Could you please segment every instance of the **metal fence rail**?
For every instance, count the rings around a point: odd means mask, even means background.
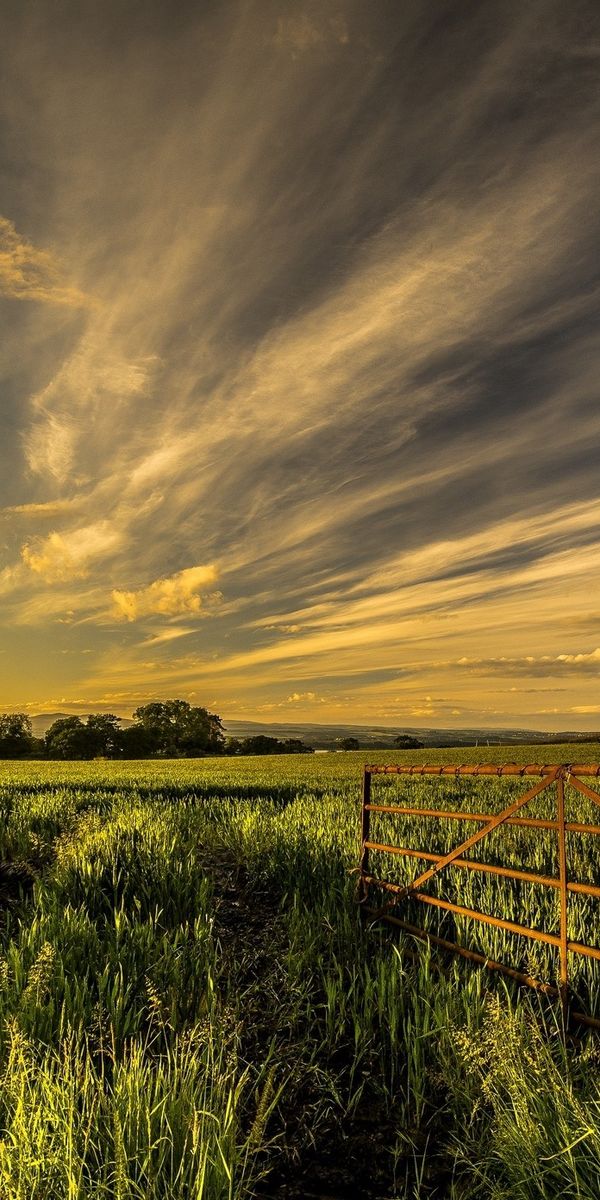
[[[361,849],[359,891],[363,911],[374,921],[381,919],[400,927],[416,936],[508,976],[521,983],[550,995],[560,996],[566,1018],[569,1006],[569,954],[576,954],[600,960],[600,948],[570,940],[568,936],[568,899],[571,892],[600,899],[600,887],[571,880],[568,874],[566,833],[600,834],[600,825],[566,821],[565,812],[565,785],[569,786],[600,807],[600,794],[582,781],[586,778],[600,778],[600,764],[518,766],[511,763],[497,766],[492,764],[450,766],[419,764],[368,766],[364,767],[361,818]],[[408,898],[558,948],[560,964],[559,987],[536,979],[509,966],[490,960],[483,955],[415,926],[390,911]],[[535,884],[558,891],[560,900],[560,933],[553,934],[463,906],[431,895],[421,890],[433,877],[450,866],[461,871],[490,873],[506,878]],[[537,778],[537,782],[498,814],[458,812],[371,802],[371,781],[373,775],[399,775],[448,777],[477,776]],[[557,831],[558,877],[542,875],[530,871],[482,862],[463,856],[502,824]],[[481,823],[482,827],[445,855],[371,840],[371,812]],[[405,885],[394,884],[370,872],[370,855],[375,852],[418,858],[431,864]],[[548,789],[553,789],[556,800],[555,819],[530,818],[518,814],[528,803]],[[376,909],[367,904],[373,888],[391,894],[392,899]],[[600,1028],[600,1021],[579,1012],[571,1014],[578,1020]]]

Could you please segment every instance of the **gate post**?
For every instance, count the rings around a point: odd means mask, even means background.
[[[359,901],[367,900],[368,886],[363,881],[363,877],[368,871],[369,850],[366,844],[369,840],[370,834],[370,812],[369,808],[371,793],[371,773],[366,765],[363,771],[361,820],[361,850],[359,884]]]
[[[560,889],[560,995],[565,1026],[568,1018],[569,991],[568,978],[568,902],[566,840],[563,767],[556,779],[557,800],[558,850]]]

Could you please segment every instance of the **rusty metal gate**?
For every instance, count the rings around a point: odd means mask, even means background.
[[[567,859],[567,833],[600,834],[600,825],[567,821],[565,814],[565,784],[600,807],[600,794],[584,782],[585,777],[600,778],[600,765],[485,765],[417,765],[368,766],[364,767],[361,820],[361,853],[359,881],[359,897],[365,913],[373,920],[385,920],[422,939],[433,943],[552,996],[559,996],[566,1016],[569,1003],[569,954],[583,955],[600,961],[600,948],[570,940],[568,936],[568,900],[570,892],[600,898],[600,887],[570,880]],[[559,988],[411,924],[390,910],[408,898],[556,947],[560,957]],[[560,902],[560,933],[552,934],[448,901],[420,890],[428,881],[447,868],[490,873],[510,879],[536,884],[558,891]],[[463,812],[371,802],[371,783],[373,775],[533,777],[539,780],[498,814]],[[483,862],[463,856],[502,824],[557,831],[558,878]],[[480,823],[481,827],[449,853],[441,854],[370,840],[372,812]],[[378,877],[370,871],[371,854],[375,852],[412,857],[431,863],[407,884],[399,885]],[[554,790],[556,802],[555,817],[551,819],[517,816],[528,803],[547,789]],[[377,908],[368,905],[372,889],[391,893],[392,899]],[[583,1013],[571,1012],[574,1018],[599,1028],[600,1021]]]

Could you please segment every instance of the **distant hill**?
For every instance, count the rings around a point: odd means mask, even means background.
[[[55,721],[74,715],[62,712],[56,712],[52,713],[41,713],[31,717],[32,730],[35,737],[43,737],[46,732]],[[120,719],[123,727],[127,727],[133,723],[131,719],[122,717]],[[83,714],[84,718],[88,714]]]
[[[58,719],[62,719],[72,714],[58,712],[56,713],[42,713],[31,717],[32,730],[35,737],[43,737],[48,728]]]
[[[600,733],[585,733],[570,731],[555,733],[525,729],[489,729],[483,728],[443,729],[398,726],[393,728],[387,727],[355,725],[297,724],[261,723],[246,721],[229,720],[223,723],[228,736],[242,738],[260,734],[280,738],[297,738],[316,748],[335,749],[345,737],[356,737],[363,748],[394,748],[394,740],[397,736],[406,734],[415,737],[426,746],[437,747],[484,745],[510,745],[542,743],[587,742],[600,739]]]
[[[562,731],[558,733],[526,729],[490,729],[476,727],[457,729],[442,729],[399,726],[338,725],[299,723],[265,723],[235,720],[223,721],[227,736],[241,738],[262,735],[280,738],[297,738],[318,749],[336,749],[343,738],[356,737],[362,748],[394,749],[394,737],[405,734],[415,737],[428,747],[445,747],[483,745],[551,744],[585,742],[600,740],[600,733],[584,733],[573,731]],[[54,712],[41,713],[31,717],[34,736],[41,737],[54,722],[72,714]],[[130,718],[121,717],[123,728],[133,724]]]

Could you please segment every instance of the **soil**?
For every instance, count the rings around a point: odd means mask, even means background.
[[[36,877],[36,873],[33,867],[24,862],[6,862],[0,862],[0,910],[12,906],[25,899],[32,891]]]
[[[280,1132],[269,1152],[269,1171],[254,1193],[258,1200],[397,1200],[411,1193],[418,1172],[422,1181],[420,1194],[434,1200],[445,1200],[448,1183],[447,1161],[436,1157],[421,1131],[407,1131],[406,1146],[394,1160],[392,1149],[398,1142],[399,1125],[384,1111],[376,1112],[371,1101],[347,1120],[334,1113],[324,1116],[320,1110],[315,1134],[313,1118],[321,1097],[309,1071],[303,1082],[301,1078],[285,1090],[278,1104]],[[214,932],[221,945],[223,961],[231,964],[231,982],[236,993],[246,992],[241,1054],[246,1063],[263,1061],[276,1030],[285,1044],[285,1028],[281,1026],[285,977],[277,966],[286,949],[285,923],[279,900],[272,890],[258,889],[244,867],[225,859],[205,865],[214,885]],[[425,1171],[421,1172],[423,1153],[427,1152]],[[291,1044],[290,1057],[296,1052]]]

